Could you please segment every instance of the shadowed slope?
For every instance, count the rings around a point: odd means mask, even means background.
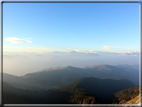
[[[128,80],[124,79],[119,80],[107,79],[100,79],[92,77],[85,77],[87,78],[82,78],[78,80],[77,80],[70,84],[62,88],[61,90],[71,91],[77,88],[77,89],[79,88],[80,89],[84,89],[91,93],[91,95],[92,95],[98,98],[103,99],[107,99],[108,96],[112,94],[121,90],[123,90],[134,86],[134,84]]]

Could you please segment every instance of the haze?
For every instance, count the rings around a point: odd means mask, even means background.
[[[138,65],[139,63],[139,56],[128,55],[114,54],[108,53],[107,55],[102,53],[93,55],[94,54],[82,53],[71,53],[67,52],[69,53],[46,53],[42,54],[30,53],[25,53],[20,55],[20,52],[19,54],[17,53],[9,55],[4,55],[4,61],[3,63],[4,67],[3,71],[6,73],[12,74],[15,75],[23,75],[27,73],[40,71],[46,68],[53,67],[57,67],[59,66],[64,67],[68,66],[81,67],[81,68],[89,65],[99,65],[103,64],[116,65],[128,64],[129,65]]]

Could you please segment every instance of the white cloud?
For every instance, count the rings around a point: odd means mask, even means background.
[[[74,51],[79,52],[81,51],[77,49]]]
[[[28,43],[32,43],[32,41],[22,39],[14,37],[9,37],[5,39],[3,40],[5,40],[15,44],[24,43],[24,42]]]
[[[139,52],[137,51],[126,51],[128,52],[121,55],[131,55],[138,56],[139,54]]]
[[[103,48],[101,49],[106,50],[110,50],[111,49],[112,50],[117,48],[121,48],[121,46],[102,46]]]
[[[72,48],[67,48],[67,50],[70,50]]]
[[[89,52],[93,53],[97,53],[97,51],[96,50],[92,50]]]
[[[111,46],[102,46],[103,48],[101,49],[105,49],[110,50]]]

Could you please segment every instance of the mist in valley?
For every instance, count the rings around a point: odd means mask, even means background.
[[[40,71],[47,68],[60,67],[72,66],[76,67],[83,68],[87,66],[96,65],[100,65],[104,64],[109,65],[121,65],[125,64],[132,65],[139,65],[139,56],[130,55],[126,55],[109,53],[103,53],[97,54],[79,53],[71,53],[65,52],[63,53],[40,53],[42,54],[34,53],[10,53],[4,54],[3,59],[3,71],[4,73],[8,73],[14,75],[21,76],[26,74],[29,73]]]

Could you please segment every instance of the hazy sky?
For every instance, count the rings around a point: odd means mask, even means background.
[[[38,70],[50,67],[61,66],[65,66],[69,65],[81,67],[89,65],[100,64],[138,64],[139,62],[140,43],[139,24],[139,3],[3,3],[3,36],[4,58],[4,72],[20,75],[24,74],[28,72],[34,72]]]

